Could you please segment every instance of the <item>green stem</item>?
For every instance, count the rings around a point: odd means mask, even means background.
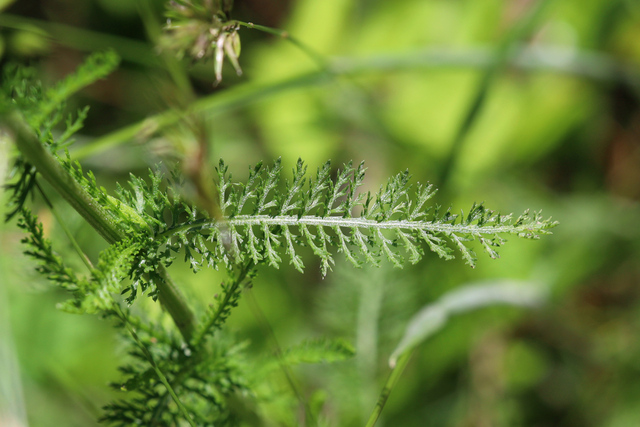
[[[106,240],[111,244],[123,239],[125,235],[112,219],[110,214],[101,206],[93,198],[40,142],[18,115],[15,113],[5,117],[4,124],[14,134],[12,138],[25,158],[74,209]]]
[[[160,265],[156,272],[160,276],[162,280],[157,284],[158,288],[158,295],[161,304],[171,316],[186,342],[190,341],[194,332],[196,324],[196,317],[187,304],[183,296],[163,265]]]
[[[17,112],[1,117],[3,126],[25,158],[76,211],[110,244],[117,242],[126,237],[125,233],[117,224],[112,217],[74,178],[40,142]],[[186,341],[190,341],[192,335],[195,328],[195,317],[177,287],[172,281],[164,267],[160,264],[156,272],[163,280],[158,281],[158,291],[160,302],[169,313]]]
[[[373,427],[377,422],[390,394],[397,383],[398,380],[405,368],[413,352],[413,349],[402,354],[399,358],[383,388],[376,404],[365,427]]]
[[[283,39],[287,40],[298,48],[308,56],[323,70],[328,70],[329,64],[325,57],[298,39],[292,36],[287,31],[256,24],[249,22],[238,21],[234,21],[239,25],[247,28],[254,29],[270,34],[275,35]]]

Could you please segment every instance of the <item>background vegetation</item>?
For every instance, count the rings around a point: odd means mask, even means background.
[[[240,77],[226,63],[222,83],[214,87],[214,64],[178,61],[155,48],[163,20],[163,1],[95,0],[5,0],[0,20],[1,60],[35,64],[44,82],[55,82],[75,68],[89,52],[112,47],[124,60],[117,72],[75,97],[79,106],[91,104],[87,125],[72,152],[108,188],[160,161],[178,162],[193,182],[193,197],[206,204],[206,183],[221,156],[238,178],[246,178],[247,165],[281,157],[286,171],[301,157],[314,169],[330,157],[336,163],[366,160],[368,187],[375,190],[388,176],[408,168],[416,180],[439,185],[438,203],[466,209],[473,200],[507,212],[541,208],[561,223],[552,236],[537,242],[511,240],[497,262],[482,258],[474,270],[459,259],[445,263],[430,255],[418,265],[399,271],[388,265],[357,270],[342,262],[324,279],[310,257],[305,275],[286,267],[262,270],[229,322],[255,355],[273,351],[273,342],[257,309],[258,304],[282,347],[320,336],[342,337],[353,343],[358,355],[349,361],[297,369],[294,373],[309,403],[324,402],[324,414],[336,425],[363,425],[389,372],[387,361],[412,315],[448,291],[470,282],[527,281],[548,289],[548,302],[537,310],[490,308],[457,317],[417,350],[384,410],[387,426],[640,426],[640,238],[640,3],[633,0],[397,0],[392,2],[373,0],[236,0],[233,17],[285,30],[319,55],[311,57],[287,40],[243,27]],[[21,232],[11,222],[0,227],[0,412],[16,414],[19,425],[93,425],[101,406],[113,397],[104,384],[116,377],[118,347],[112,329],[100,319],[58,312],[54,305],[65,298],[34,273],[32,262],[21,255]],[[195,276],[185,269],[174,274],[188,294],[209,299],[222,276],[211,270]],[[85,251],[94,255],[104,248],[92,230],[63,203],[58,204]],[[157,122],[143,120],[185,105],[200,106],[196,114],[155,133]],[[38,213],[52,239],[65,242],[62,231],[44,210]],[[12,147],[0,147],[0,168],[5,174]],[[136,122],[143,125],[118,135],[110,133]]]

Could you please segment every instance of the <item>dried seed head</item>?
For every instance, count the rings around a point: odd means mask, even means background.
[[[222,67],[226,56],[238,75],[243,74],[238,59],[240,52],[240,37],[238,33],[239,26],[233,21],[227,19],[231,3],[226,0],[224,10],[220,10],[219,6],[220,2],[207,0],[176,0],[168,3],[166,14],[167,21],[159,45],[161,50],[174,52],[179,59],[189,55],[194,61],[213,59],[217,86],[222,79]]]

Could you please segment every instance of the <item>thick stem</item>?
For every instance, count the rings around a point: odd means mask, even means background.
[[[41,143],[18,114],[14,113],[3,119],[5,127],[10,133],[18,148],[25,158],[74,209],[106,240],[111,244],[124,238],[124,233],[111,219],[109,213],[93,199],[93,198],[54,157]]]
[[[40,142],[17,113],[12,113],[1,118],[4,129],[9,135],[25,158],[74,209],[110,244],[121,240],[127,236],[109,214],[74,178]],[[172,281],[164,267],[160,264],[156,272],[162,279],[157,283],[159,298],[161,303],[171,316],[187,342],[191,339],[195,326],[195,317],[178,289]]]
[[[157,284],[159,293],[158,294],[160,302],[171,316],[174,322],[179,329],[186,342],[190,342],[194,332],[196,324],[196,319],[194,314],[187,305],[183,296],[164,266],[160,265],[156,273],[163,279]]]

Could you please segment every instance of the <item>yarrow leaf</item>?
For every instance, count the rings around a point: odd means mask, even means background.
[[[474,204],[466,214],[454,215],[449,209],[443,214],[426,204],[436,193],[432,185],[417,185],[413,192],[408,171],[395,175],[375,194],[357,192],[364,180],[365,168],[362,164],[355,168],[350,162],[338,171],[335,179],[330,179],[331,163],[327,162],[318,169],[313,180],[306,177],[306,167],[300,159],[282,191],[278,185],[282,178],[282,164],[278,159],[271,168],[260,164],[250,169],[249,178],[245,183],[234,182],[223,160],[219,163],[217,187],[223,216],[216,219],[192,216],[182,222],[154,228],[154,239],[175,251],[190,247],[199,249],[187,251],[187,259],[195,269],[204,263],[216,267],[221,263],[229,268],[250,259],[255,263],[264,262],[278,269],[284,257],[300,272],[305,268],[298,250],[301,246],[309,247],[320,260],[322,273],[327,274],[334,262],[330,247],[342,253],[355,267],[366,263],[377,265],[382,258],[401,268],[407,261],[414,264],[421,260],[428,249],[444,259],[452,259],[453,249],[457,249],[467,264],[474,267],[477,258],[469,243],[477,239],[481,248],[493,258],[499,257],[496,249],[506,241],[500,235],[510,234],[531,239],[550,233],[556,222],[543,218],[541,213],[526,211],[514,221],[511,215],[499,215],[480,204]],[[155,193],[146,188],[144,198],[147,204],[156,204],[170,210],[185,210],[174,204],[162,193]],[[161,223],[161,209],[153,213],[155,223]],[[208,236],[207,246],[198,236]]]

